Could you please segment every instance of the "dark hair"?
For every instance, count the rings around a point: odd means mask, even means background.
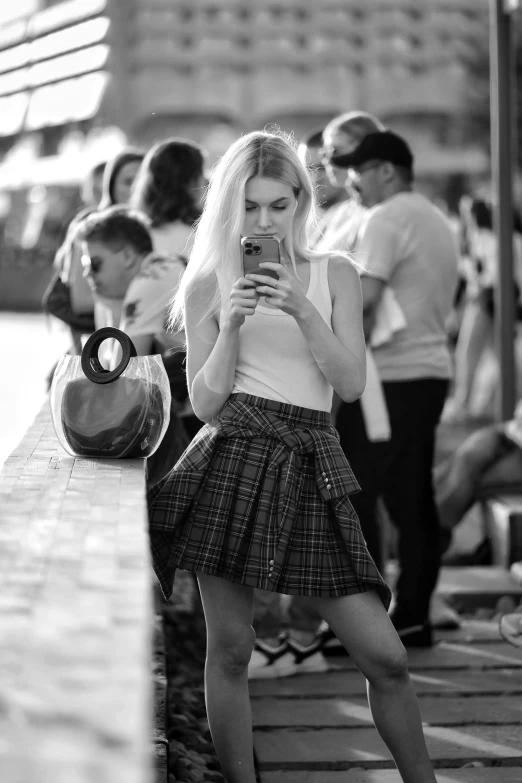
[[[108,161],[105,167],[102,187],[104,192],[98,209],[105,209],[117,203],[115,195],[115,188],[116,180],[123,167],[130,163],[136,162],[141,164],[144,158],[144,153],[137,149],[133,148],[125,148],[116,155],[115,157]]]
[[[471,202],[470,208],[470,212],[478,228],[493,230],[493,208],[492,204],[484,199],[474,197]],[[520,214],[518,210],[514,207],[513,212],[513,231],[516,233],[522,233],[522,222]]]
[[[480,198],[474,198],[471,203],[470,208],[470,213],[474,220],[478,228],[480,228],[492,230],[493,226],[493,216],[491,204]]]
[[[404,166],[394,165],[394,168],[398,176],[402,183],[407,184],[413,183],[414,179],[414,172],[413,167],[408,167]]]
[[[200,216],[199,206],[191,189],[196,180],[203,175],[204,157],[202,148],[191,141],[179,138],[172,138],[154,145],[146,155],[134,184],[131,202],[133,206],[143,212],[149,217],[152,227],[156,227],[179,220],[188,225],[192,225]]]
[[[151,235],[144,219],[139,213],[127,207],[117,205],[101,211],[93,212],[81,222],[78,228],[78,240],[99,242],[110,247],[116,251],[130,245],[140,254],[147,255],[153,251],[153,245]]]
[[[321,148],[323,145],[323,130],[316,130],[307,134],[302,138],[301,143],[305,145],[308,148]]]

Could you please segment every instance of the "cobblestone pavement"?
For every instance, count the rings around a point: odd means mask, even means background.
[[[67,334],[55,321],[51,322],[43,314],[33,313],[14,313],[0,312],[0,467],[18,443],[39,410],[45,398],[46,388],[46,378],[58,357],[66,350],[68,343]]]
[[[438,632],[438,644],[432,649],[409,651],[410,671],[418,696],[429,751],[435,767],[438,783],[519,783],[522,779],[522,653],[500,640],[495,622],[467,621],[459,631]],[[260,765],[262,783],[401,783],[389,753],[373,726],[365,694],[365,680],[348,658],[332,658],[332,671],[323,674],[301,675],[285,679],[251,682],[256,748]]]

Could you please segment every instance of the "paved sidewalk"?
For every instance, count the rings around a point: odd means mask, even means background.
[[[409,651],[410,670],[418,695],[430,755],[436,768],[438,783],[520,783],[522,776],[522,653],[501,640],[494,621],[468,621],[457,631],[437,632],[437,645],[430,649]],[[330,659],[332,670],[324,674],[301,675],[279,680],[251,682],[250,689],[252,698],[256,748],[263,783],[401,783],[387,748],[375,730],[367,704],[365,680],[348,658]],[[463,765],[471,763],[477,766],[463,769]]]
[[[417,691],[429,752],[435,766],[438,783],[522,783],[522,653],[500,639],[495,621],[465,621],[459,631],[437,632],[437,644],[431,649],[409,651],[410,671]],[[331,659],[332,670],[324,674],[302,675],[280,680],[251,682],[251,688],[256,750],[263,783],[400,783],[400,778],[388,751],[373,725],[366,697],[366,682],[347,657]],[[464,611],[474,610],[479,606],[495,607],[500,598],[509,594],[520,602],[522,589],[502,568],[445,568],[437,592]],[[436,464],[450,456],[468,435],[489,421],[444,425],[438,428]],[[386,574],[393,583],[392,572]]]

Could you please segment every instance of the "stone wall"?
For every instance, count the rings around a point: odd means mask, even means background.
[[[148,783],[152,780],[151,745],[152,730],[151,649],[153,614],[145,493],[144,460],[91,460],[71,458],[58,444],[46,405],[0,474],[0,781],[7,783]]]

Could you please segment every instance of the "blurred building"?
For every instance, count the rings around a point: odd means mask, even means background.
[[[241,132],[274,124],[298,136],[321,127],[338,113],[353,109],[369,110],[409,139],[416,155],[419,185],[431,194],[456,199],[471,177],[488,172],[488,158],[469,135],[464,96],[466,84],[465,58],[487,39],[489,0],[17,0],[0,2],[0,306],[27,306],[27,296],[36,304],[49,275],[50,262],[66,223],[79,204],[78,185],[91,166],[110,157],[128,142],[146,146],[169,135],[184,135],[205,144],[211,164]]]
[[[0,187],[27,180],[45,183],[51,179],[74,180],[91,162],[109,155],[127,139],[146,145],[171,133],[187,135],[208,145],[213,159],[241,132],[273,123],[298,135],[320,126],[340,111],[358,108],[375,113],[395,129],[409,137],[417,154],[419,173],[426,176],[456,175],[482,172],[487,165],[483,151],[470,145],[466,136],[463,58],[488,31],[488,0],[255,0],[54,0],[19,0],[16,10],[0,11],[0,159]],[[2,23],[2,16],[18,17]]]

